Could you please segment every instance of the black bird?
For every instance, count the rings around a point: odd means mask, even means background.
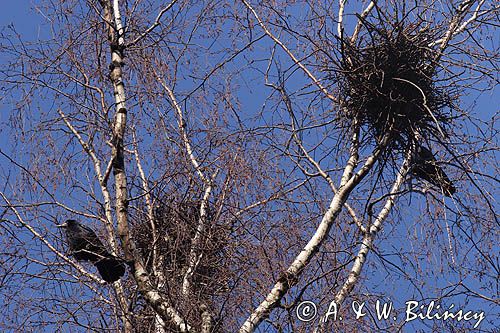
[[[74,220],[71,219],[58,226],[65,229],[66,236],[70,251],[76,260],[81,261],[89,261],[95,265],[101,276],[106,282],[114,282],[124,275],[125,271],[125,266],[121,260],[108,252],[103,244],[94,232],[93,230],[85,226]]]
[[[428,149],[422,146],[417,146],[415,154],[413,160],[413,166],[411,171],[413,175],[417,177],[425,180],[432,184],[441,188],[443,192],[446,196],[450,197],[454,194],[456,190],[452,183],[443,170],[439,166],[432,152]]]

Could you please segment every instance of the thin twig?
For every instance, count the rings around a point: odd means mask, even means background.
[[[304,71],[304,72],[327,98],[335,102],[339,101],[331,94],[328,91],[321,83],[309,70],[300,60],[296,58],[294,54],[285,46],[283,42],[274,35],[266,26],[262,20],[254,9],[246,0],[241,0],[245,5],[252,13],[265,33],[277,44],[284,50],[296,65]]]

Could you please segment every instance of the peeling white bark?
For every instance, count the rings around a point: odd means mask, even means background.
[[[365,19],[375,6],[375,2],[371,1],[364,11],[363,11],[359,17],[358,22],[351,37],[351,43],[355,43],[363,25],[363,19]]]
[[[343,24],[344,18],[344,11],[347,0],[340,0],[339,3],[338,20],[337,29],[338,37],[341,39],[343,39],[344,33],[343,34],[344,28]]]
[[[362,243],[350,273],[345,283],[335,297],[335,303],[339,305],[343,302],[345,298],[352,289],[358,280],[369,250],[372,248],[373,242],[377,234],[382,229],[382,224],[388,216],[397,198],[397,193],[404,182],[410,163],[411,155],[409,152],[406,158],[391,189],[390,193],[383,208],[381,209],[374,222],[371,226],[368,226],[368,230],[363,237]]]
[[[448,29],[445,33],[443,38],[436,40],[429,44],[429,47],[434,47],[435,45],[439,45],[439,49],[435,56],[434,63],[438,63],[445,50],[454,36],[464,31],[467,26],[472,22],[476,20],[480,12],[481,8],[485,2],[485,0],[478,1],[468,0],[464,0],[458,5],[457,10],[450,21]],[[468,10],[477,2],[478,4],[471,18],[460,24],[463,20],[467,14]]]
[[[333,198],[316,231],[302,251],[300,252],[292,263],[275,284],[265,299],[250,315],[241,327],[239,333],[249,333],[254,332],[259,325],[279,303],[288,290],[294,285],[302,272],[317,252],[328,235],[329,231],[340,212],[352,190],[355,188],[373,166],[383,150],[388,137],[387,135],[376,150],[368,158],[360,170],[341,186]],[[349,164],[346,169],[350,168]]]
[[[64,113],[59,108],[58,112],[66,125],[76,138],[93,163],[96,176],[99,182],[100,187],[104,200],[104,207],[106,219],[105,219],[104,223],[107,230],[107,239],[112,248],[111,254],[117,254],[118,250],[113,223],[112,224],[113,218],[111,201],[111,195],[108,188],[107,183],[110,167],[107,168],[104,175],[102,173],[100,161],[95,152],[94,148],[84,140],[81,135],[71,123]],[[120,281],[116,281],[113,285],[117,293],[117,297],[123,312],[122,317],[124,324],[125,331],[130,333],[131,329],[126,310],[128,307],[128,303],[122,285]]]
[[[110,75],[113,85],[116,109],[113,127],[112,153],[113,161],[113,172],[115,181],[116,201],[116,214],[118,231],[126,259],[133,264],[133,274],[140,292],[146,300],[161,317],[161,319],[172,323],[180,332],[188,332],[192,330],[178,312],[154,287],[131,238],[128,223],[128,199],[124,157],[124,140],[127,118],[126,98],[122,75],[123,53],[125,42],[118,0],[113,0],[113,4],[108,0],[100,0],[104,10],[104,17],[107,22],[113,22],[114,26],[109,26],[108,35],[111,47],[112,71]],[[116,28],[117,36],[114,28]]]
[[[184,274],[182,286],[182,292],[184,296],[188,297],[190,293],[191,289],[191,281],[194,274],[198,266],[201,261],[203,255],[203,251],[200,251],[201,244],[203,239],[207,225],[210,222],[207,217],[208,213],[208,200],[210,196],[212,190],[212,186],[208,185],[205,191],[200,207],[200,216],[196,230],[193,238],[189,256],[187,272]]]

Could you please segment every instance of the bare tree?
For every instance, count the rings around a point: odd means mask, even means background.
[[[399,313],[395,320],[381,323],[372,307],[364,317],[349,315],[349,304],[393,299],[401,308],[407,300],[478,307],[486,312],[483,327],[493,327],[498,290],[498,219],[496,215],[497,168],[496,115],[474,111],[471,101],[493,90],[498,80],[498,47],[493,40],[500,7],[491,1],[284,2],[274,3],[230,2],[71,0],[37,5],[35,9],[46,20],[38,40],[25,40],[12,25],[3,29],[0,47],[6,59],[0,74],[4,104],[12,105],[7,119],[1,126],[5,144],[0,145],[2,175],[0,235],[5,249],[1,261],[2,329],[36,329],[143,332],[297,332],[399,330],[412,324]],[[71,217],[98,230],[113,256],[128,264],[127,276],[107,285],[91,266],[74,259],[56,225]],[[443,321],[433,316],[416,324],[436,330],[470,330],[471,322]],[[314,301],[319,311],[312,322],[299,321],[304,300]],[[344,320],[333,320],[328,308],[337,305]]]

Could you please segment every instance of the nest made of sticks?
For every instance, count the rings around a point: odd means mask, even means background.
[[[203,253],[191,280],[191,294],[187,297],[181,293],[184,276],[190,263],[190,253],[194,246],[193,241],[200,222],[200,201],[184,199],[179,202],[164,195],[156,198],[156,204],[154,208],[154,230],[145,206],[134,218],[134,225],[132,230],[136,246],[144,261],[147,269],[150,273],[161,271],[166,283],[162,285],[160,291],[168,296],[175,305],[192,324],[201,325],[201,314],[197,311],[201,304],[212,306],[213,298],[227,291],[227,282],[228,276],[226,250],[228,233],[224,227],[215,223],[214,209],[209,204],[203,230],[195,249],[198,254]],[[154,327],[154,313],[147,307],[138,302],[136,311],[143,320],[138,320],[137,324],[142,328],[149,327]],[[153,247],[158,261],[156,267],[153,267]]]
[[[340,92],[342,108],[341,117],[352,125],[354,120],[368,138],[365,142],[379,142],[385,136],[389,136],[389,151],[406,149],[417,133],[425,139],[441,137],[445,134],[452,118],[450,114],[451,100],[449,90],[437,85],[437,67],[435,63],[435,52],[428,46],[433,36],[415,26],[405,27],[400,24],[390,28],[381,28],[366,24],[367,33],[355,44],[341,40],[342,57],[340,67],[336,74]]]
[[[158,250],[157,256],[161,259],[160,267],[164,275],[169,277],[171,286],[182,283],[182,277],[189,264],[189,257],[197,227],[200,222],[200,201],[171,202],[161,199],[154,209],[154,226],[156,230],[156,238],[154,237],[151,222],[145,219],[134,227],[134,237],[138,249],[145,260],[147,269],[153,272],[153,246]],[[218,288],[210,288],[217,283],[217,276],[222,266],[224,246],[227,233],[219,226],[214,223],[213,211],[208,207],[205,223],[205,227],[201,236],[202,240],[196,249],[197,253],[203,252],[202,258],[193,277],[193,284],[205,286],[207,292],[213,292]]]

